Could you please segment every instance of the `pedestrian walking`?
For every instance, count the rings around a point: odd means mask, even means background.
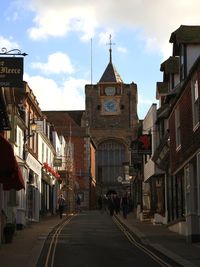
[[[62,194],[58,197],[58,200],[59,214],[61,220],[62,218],[65,205],[65,199]]]
[[[81,212],[81,207],[80,209],[81,204],[81,200],[79,195],[77,195],[76,204],[78,213],[79,212]]]
[[[113,194],[110,194],[108,197],[108,207],[110,214],[110,216],[113,216],[115,208],[114,197],[113,199]]]
[[[107,211],[108,205],[108,199],[106,195],[103,195],[102,202],[102,212]]]
[[[127,217],[129,204],[127,192],[125,192],[122,197],[121,200],[121,207],[123,215],[123,216],[126,220]]]
[[[117,194],[114,194],[113,198],[114,202],[114,206],[115,212],[117,215],[120,211],[120,199]]]

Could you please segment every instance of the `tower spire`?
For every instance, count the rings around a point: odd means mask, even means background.
[[[109,82],[116,83],[123,83],[123,81],[117,71],[112,62],[112,45],[114,45],[116,44],[112,42],[112,37],[110,33],[109,38],[109,43],[106,44],[109,45],[109,52],[110,60],[100,80],[98,81],[101,83]]]
[[[110,33],[109,37],[109,41],[108,45],[110,46],[109,51],[110,59],[110,63],[112,63],[112,45],[116,44],[114,43],[112,43],[112,37]]]

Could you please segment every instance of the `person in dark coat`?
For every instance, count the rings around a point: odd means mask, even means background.
[[[120,211],[120,199],[117,194],[115,194],[113,195],[114,205],[114,209],[116,214],[118,214]]]
[[[61,194],[58,199],[59,212],[60,218],[61,220],[62,218],[65,205],[65,199],[62,194]]]
[[[115,208],[114,197],[113,199],[113,194],[110,194],[108,197],[108,207],[110,215],[111,216],[113,216]]]
[[[103,213],[105,211],[107,211],[108,207],[108,199],[106,195],[104,195],[102,199],[102,209]]]
[[[125,192],[122,197],[121,200],[121,206],[123,214],[123,216],[126,220],[127,217],[129,205],[129,200],[127,192]]]
[[[77,208],[77,212],[81,212],[81,200],[79,195],[77,195],[76,204]]]

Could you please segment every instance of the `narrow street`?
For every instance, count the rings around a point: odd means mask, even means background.
[[[17,0],[11,1],[1,0],[0,59],[0,267],[158,267],[200,267],[200,15],[200,1],[130,1],[71,1]]]
[[[147,250],[142,249],[137,245],[130,241],[124,233],[123,229],[117,225],[114,218],[110,217],[106,212],[102,213],[98,211],[88,211],[86,212],[82,212],[68,219],[58,228],[53,231],[47,240],[38,261],[37,267],[48,266],[52,266],[57,267],[61,266],[72,267],[101,267],[114,266],[119,267],[146,266],[150,267],[165,266],[178,266],[174,264],[170,265],[164,260]]]

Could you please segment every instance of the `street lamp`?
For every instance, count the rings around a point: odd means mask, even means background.
[[[37,128],[37,125],[35,121],[34,122],[34,118],[33,121],[32,121],[28,130],[28,134],[24,133],[24,137],[23,150],[23,158],[25,161],[26,157],[26,152],[28,151],[27,148],[27,142],[29,138],[34,136],[36,132]]]
[[[24,138],[25,144],[26,142],[29,138],[34,136],[36,132],[37,128],[37,124],[33,118],[33,120],[31,124],[30,125],[29,132],[27,135],[25,134]]]

